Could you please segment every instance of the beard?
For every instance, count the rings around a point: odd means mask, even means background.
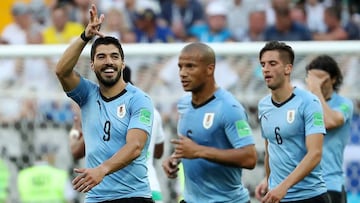
[[[95,74],[99,82],[100,83],[107,87],[111,87],[113,86],[120,80],[121,76],[121,71],[118,71],[118,68],[117,71],[116,69],[117,73],[117,74],[115,78],[106,78],[101,76],[101,72],[104,70],[96,71]]]

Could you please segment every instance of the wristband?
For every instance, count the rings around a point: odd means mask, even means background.
[[[73,139],[78,139],[80,136],[80,131],[76,129],[72,128],[69,133],[69,137]]]
[[[88,42],[93,38],[91,37],[86,37],[85,32],[86,31],[83,31],[80,36],[80,37],[84,42]]]

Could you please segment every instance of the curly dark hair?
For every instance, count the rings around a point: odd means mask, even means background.
[[[343,76],[341,71],[337,63],[331,56],[327,55],[319,55],[310,62],[306,67],[306,72],[308,72],[310,70],[315,69],[322,70],[326,72],[330,75],[331,79],[335,79],[335,83],[333,85],[333,89],[337,92],[340,88],[343,82]]]

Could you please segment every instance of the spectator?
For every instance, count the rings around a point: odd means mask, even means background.
[[[242,41],[264,41],[264,32],[266,28],[266,14],[264,10],[253,10],[251,11],[250,11],[248,19],[248,28],[245,32],[244,35],[239,38]]]
[[[268,4],[266,4],[266,12],[267,18],[266,16],[267,21],[267,25],[274,25],[276,20],[276,16],[275,11],[278,9],[289,8],[290,6],[291,0],[267,0]]]
[[[265,40],[268,41],[274,40],[285,41],[307,41],[312,39],[311,33],[310,32],[307,27],[294,21],[291,19],[291,15],[290,8],[288,7],[280,7],[275,9],[275,14],[276,18],[275,25],[268,26],[265,31]]]
[[[254,10],[259,10],[261,6],[265,6],[258,2],[258,1],[254,3],[254,0],[228,0],[226,5],[228,9],[227,16],[227,24],[230,31],[234,40],[239,41],[243,41],[243,36],[249,29],[249,20],[250,12]]]
[[[88,14],[89,10],[91,7],[92,0],[71,0],[72,4],[73,5],[68,4],[70,12],[70,17],[71,21],[77,22],[81,24],[85,27],[88,23]],[[102,13],[100,10],[99,13]]]
[[[31,96],[41,90],[46,89],[48,91],[57,86],[58,86],[51,77],[49,67],[44,59],[40,58],[18,58],[14,59],[2,60],[2,66],[6,71],[10,84],[17,88],[17,92],[19,90],[24,97]],[[9,44],[25,45],[26,44],[38,44],[44,42],[41,33],[41,26],[39,26],[38,22],[34,21],[29,5],[22,2],[15,2],[12,7],[12,14],[14,18],[14,22],[5,27],[2,33],[2,38]],[[19,98],[11,97],[5,99],[13,108],[7,108],[0,111],[6,115],[11,115],[7,119],[5,115],[5,122],[12,122],[17,121],[25,117],[25,118],[29,119],[37,117],[37,111],[33,112],[33,108],[27,108],[36,106],[37,101],[31,97],[32,101],[31,100],[23,97]],[[16,75],[16,80],[11,80],[12,74]],[[23,101],[20,99],[26,99]]]
[[[204,13],[202,4],[197,0],[169,0],[164,2],[161,6],[161,11],[160,18],[162,22],[169,26],[174,34],[175,38],[180,41],[186,41],[189,33],[189,29],[193,26],[202,23],[205,21],[204,17]]]
[[[310,32],[315,33],[322,33],[326,32],[326,26],[324,20],[325,4],[323,3],[318,0],[306,0],[305,4],[304,5],[305,11],[307,15],[306,24],[310,31]]]
[[[226,6],[221,1],[217,0],[215,1],[211,1],[206,7],[206,23],[200,24],[195,25],[190,28],[189,33],[192,36],[196,37],[197,40],[201,42],[219,42],[234,41],[232,37],[231,33],[227,25],[227,16],[228,10]]]
[[[43,33],[44,43],[47,44],[66,44],[71,42],[74,38],[79,36],[85,27],[82,24],[75,22],[70,21],[69,16],[68,9],[66,3],[59,3],[54,6],[51,11],[51,25],[47,26],[44,30]]]
[[[44,3],[44,0],[31,0],[29,4],[30,9],[33,14],[33,17],[36,22],[40,25],[42,29],[50,24],[50,18],[49,20],[50,12],[49,6]]]
[[[326,8],[324,14],[324,20],[327,27],[327,29],[326,33],[314,33],[313,36],[314,40],[350,40],[359,39],[360,35],[359,33],[359,29],[356,24],[354,24],[350,21],[343,25],[341,19],[341,11],[342,10],[337,7],[333,6]]]
[[[21,2],[17,2],[12,5],[11,12],[15,22],[6,25],[2,33],[1,37],[6,43],[11,44],[38,44],[42,43],[42,39],[40,26],[34,21],[33,22],[33,17],[31,11],[29,7],[26,3]]]
[[[125,33],[129,31],[129,29],[126,25],[122,10],[120,10],[115,8],[111,8],[107,10],[106,13],[107,18],[102,27],[103,32],[110,36],[112,36],[118,39],[123,42],[123,38],[127,39],[124,37]]]
[[[39,154],[37,160],[34,165],[23,169],[19,171],[17,184],[18,184],[19,195],[21,202],[27,203],[28,202],[60,202],[73,203],[76,194],[71,185],[69,176],[67,170],[58,169],[53,166],[55,159],[55,155],[57,148],[56,146],[42,144],[40,147]]]
[[[306,27],[307,25],[307,15],[305,10],[303,6],[299,5],[295,5],[295,6],[291,8],[291,12],[290,14],[291,18],[293,21],[298,23],[301,24]]]
[[[136,15],[135,26],[134,32],[136,36],[136,42],[147,43],[159,43],[174,42],[175,40],[174,36],[171,30],[166,26],[159,25],[157,19],[157,15],[154,10],[155,9],[149,8],[141,8],[136,11]]]

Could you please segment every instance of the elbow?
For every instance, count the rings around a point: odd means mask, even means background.
[[[62,69],[57,66],[56,65],[55,73],[58,78],[64,78],[65,77],[65,73]]]
[[[248,162],[244,167],[244,168],[249,169],[254,169],[256,165],[257,161],[257,156],[255,155],[254,157],[250,158],[249,158]]]
[[[68,68],[64,68],[65,66],[66,65],[59,64],[57,64],[55,68],[55,72],[56,76],[60,79],[67,77],[70,75],[71,75],[72,71],[72,69],[70,70],[66,69]]]
[[[70,147],[70,151],[72,156],[74,160],[78,160],[84,157],[85,155],[85,145],[83,144],[79,144],[77,145],[71,145]]]
[[[139,144],[134,145],[133,151],[132,155],[133,153],[133,159],[135,159],[139,157],[140,156],[143,149],[143,144],[142,146],[139,142]]]
[[[256,165],[257,161],[257,154],[255,148],[249,153],[249,154],[246,159],[246,161],[243,165],[242,167],[246,169],[254,169]]]

